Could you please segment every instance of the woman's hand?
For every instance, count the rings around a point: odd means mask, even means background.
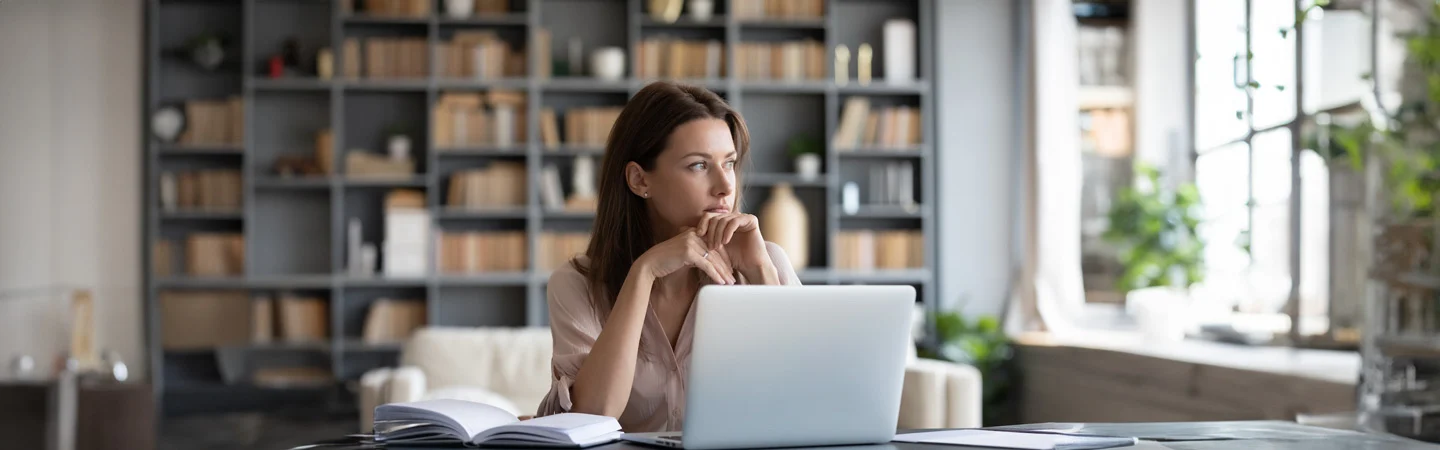
[[[700,221],[695,231],[706,243],[707,248],[714,250],[724,250],[731,264],[752,282],[761,282],[768,279],[764,274],[775,270],[758,226],[758,220],[755,215],[740,213],[707,213]]]
[[[698,269],[719,284],[734,284],[735,280],[729,258],[722,257],[722,252],[711,250],[693,228],[686,227],[677,235],[652,247],[637,259],[637,263],[657,279],[671,274],[680,270],[692,267]]]

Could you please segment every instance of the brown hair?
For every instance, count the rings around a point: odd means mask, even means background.
[[[741,210],[741,169],[749,151],[749,133],[741,115],[716,94],[704,88],[665,81],[658,81],[645,86],[628,101],[611,129],[598,175],[598,208],[587,251],[588,268],[572,260],[572,265],[587,279],[597,311],[603,316],[608,314],[634,261],[656,243],[644,200],[630,191],[625,174],[626,167],[631,160],[647,171],[653,170],[658,156],[665,148],[669,137],[677,127],[694,120],[714,118],[725,121],[730,129],[737,153],[735,168],[737,178],[734,209]]]

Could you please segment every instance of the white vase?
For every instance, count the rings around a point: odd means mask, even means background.
[[[389,155],[392,160],[401,161],[409,159],[411,144],[410,139],[404,135],[394,135],[389,138],[388,145],[388,151]]]
[[[465,18],[471,16],[474,11],[474,0],[445,0],[445,6],[447,14],[452,18]]]
[[[882,30],[884,52],[883,56],[885,80],[890,83],[901,84],[914,82],[916,66],[916,24],[908,19],[891,19],[884,22]]]
[[[624,77],[625,57],[624,51],[617,47],[603,47],[596,50],[591,57],[591,70],[595,77],[607,81],[617,81]]]
[[[708,21],[713,17],[714,5],[714,0],[689,0],[688,5],[688,10],[693,21],[700,22],[704,22]]]
[[[769,198],[762,207],[759,214],[761,232],[767,241],[773,242],[782,248],[792,263],[793,269],[800,270],[808,265],[808,219],[805,207],[795,195],[791,186],[781,182],[774,187]]]
[[[804,153],[795,158],[795,166],[796,172],[802,180],[808,181],[812,181],[818,178],[820,170],[821,162],[819,155],[814,153]]]

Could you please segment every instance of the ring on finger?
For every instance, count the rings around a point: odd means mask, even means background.
[[[708,259],[709,251],[707,251],[702,255],[702,259]]]

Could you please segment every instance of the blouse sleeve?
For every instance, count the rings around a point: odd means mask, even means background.
[[[780,280],[782,285],[802,285],[795,271],[793,265],[785,251],[777,244],[766,241],[766,247],[772,261],[776,267],[777,275]]]
[[[549,391],[543,398],[537,409],[537,417],[569,412],[573,406],[570,394],[574,380],[584,360],[591,350],[601,328],[601,324],[592,304],[586,279],[567,263],[563,268],[554,272],[551,276],[547,286],[547,300],[553,344],[552,361],[552,383]]]

